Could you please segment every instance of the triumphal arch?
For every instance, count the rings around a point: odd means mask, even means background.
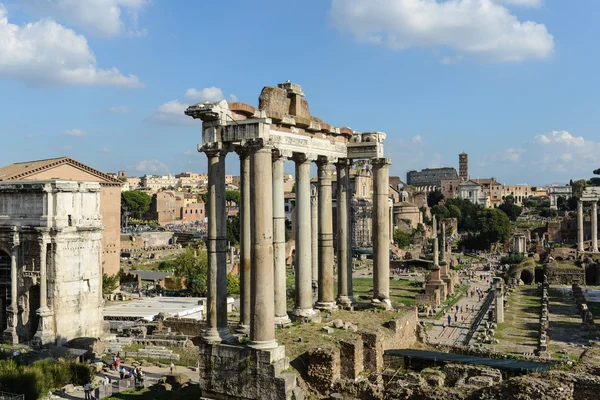
[[[264,87],[259,97],[258,108],[242,102],[200,103],[189,107],[184,114],[202,120],[202,142],[197,149],[208,157],[208,293],[207,328],[204,335],[205,343],[223,343],[228,341],[226,297],[226,247],[225,162],[227,153],[235,153],[239,158],[241,185],[241,310],[239,331],[249,332],[249,348],[273,351],[279,347],[275,339],[275,325],[289,322],[286,303],[284,192],[283,187],[284,163],[289,160],[295,163],[296,197],[295,302],[292,317],[308,320],[320,310],[330,310],[352,304],[352,267],[350,245],[351,220],[349,210],[349,173],[353,163],[364,160],[371,163],[374,177],[373,232],[374,269],[373,276],[373,301],[389,305],[389,274],[390,224],[388,198],[390,160],[383,156],[385,133],[378,132],[358,133],[346,127],[336,128],[312,115],[300,85],[286,82],[274,87]],[[311,255],[311,163],[316,163],[318,174],[318,301],[313,305]],[[334,166],[337,176],[336,216],[333,215],[332,176]],[[336,243],[338,297],[334,299],[334,239]],[[219,385],[216,378],[211,381],[200,386]],[[333,233],[333,218],[337,218],[337,232]]]
[[[103,228],[100,213],[100,187],[98,183],[54,180],[39,181],[20,181],[0,182],[0,328],[3,332],[2,340],[6,343],[34,342],[41,345],[57,343],[62,344],[75,337],[99,337],[102,332],[102,247],[101,242]]]

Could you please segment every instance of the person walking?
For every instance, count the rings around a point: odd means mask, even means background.
[[[171,360],[170,367],[170,374],[173,375],[174,369],[175,366],[173,362]]]
[[[451,322],[451,316],[449,313],[447,317],[448,322],[448,326],[450,326]]]
[[[90,382],[89,382],[84,385],[84,392],[85,400],[91,400],[91,394],[92,386]]]

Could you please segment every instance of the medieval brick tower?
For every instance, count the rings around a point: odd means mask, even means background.
[[[459,176],[461,181],[464,182],[468,180],[469,179],[468,168],[468,154],[467,154],[463,152],[459,154]]]

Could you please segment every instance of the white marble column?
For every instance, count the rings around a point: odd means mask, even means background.
[[[285,215],[284,192],[284,164],[287,157],[283,156],[280,152],[273,152],[272,178],[273,202],[273,237],[275,297],[275,323],[279,326],[285,325],[291,322],[287,313],[286,288],[285,237]]]
[[[582,200],[578,200],[577,205],[577,218],[578,240],[578,251],[583,252],[584,250],[584,231],[583,220],[584,222],[583,213],[583,204]]]
[[[277,342],[275,338],[274,281],[273,267],[274,263],[273,250],[273,195],[272,148],[256,144],[251,154],[251,186],[252,200],[251,204],[252,226],[252,254],[251,281],[252,285],[251,308],[250,346],[255,348],[268,349],[277,347]]]
[[[432,223],[433,231],[433,254],[434,268],[439,266],[439,247],[437,231],[437,220],[435,215],[434,214]]]
[[[295,282],[296,294],[294,314],[299,317],[310,317],[317,312],[313,309],[312,294],[311,233],[311,198],[310,175],[311,159],[304,154],[296,153],[293,158],[295,163],[296,191],[296,233],[295,231],[296,243],[295,266],[296,271]]]
[[[597,203],[595,200],[592,204],[591,226],[592,232],[591,230],[592,246],[592,252],[597,253],[598,251],[598,223],[597,225],[598,219],[598,212]]]
[[[13,242],[11,250],[11,304],[6,308],[7,314],[7,328],[3,333],[4,343],[18,344],[18,336],[16,330],[18,315],[18,263],[19,241],[18,233],[13,231]]]
[[[333,286],[334,262],[333,235],[333,220],[332,187],[331,179],[332,171],[332,160],[321,156],[317,162],[318,168],[319,223],[318,230],[319,272],[318,295],[318,300],[316,308],[324,310],[329,310],[337,308],[335,303]]]
[[[248,334],[250,327],[250,315],[251,279],[251,216],[250,207],[251,203],[250,188],[250,160],[249,151],[243,147],[238,152],[240,159],[240,252],[240,321],[236,331],[243,334]]]
[[[374,300],[384,302],[388,308],[392,306],[389,297],[389,276],[390,254],[389,221],[389,207],[388,203],[389,191],[389,167],[392,160],[385,158],[372,159],[374,182],[373,195],[374,199],[373,204],[373,251],[374,267],[373,271],[374,281]]]
[[[440,263],[445,264],[446,262],[446,226],[444,221],[442,221],[441,228],[442,233],[440,259]]]
[[[40,307],[36,312],[39,317],[39,322],[38,329],[35,335],[35,339],[42,345],[48,344],[54,342],[55,338],[54,332],[52,328],[52,318],[53,314],[52,310],[48,307],[47,300],[47,246],[49,242],[48,238],[43,238],[39,241],[40,249],[40,259],[39,263],[40,273]]]
[[[349,169],[349,164],[347,159],[341,159],[336,163],[337,181],[337,244],[338,290],[337,303],[342,306],[346,307],[350,306],[352,302],[348,294],[348,282],[352,275],[351,264],[351,259],[349,265],[349,247],[348,249],[349,237],[348,230],[349,226],[348,203]]]
[[[319,277],[318,272],[319,269],[318,258],[318,192],[316,186],[311,185],[310,189],[311,193],[311,240],[311,260],[312,282],[313,293],[315,298],[317,296],[316,292],[318,288],[318,281]]]
[[[207,214],[208,220],[207,250],[208,254],[207,291],[207,323],[203,338],[207,343],[218,343],[228,336],[227,319],[227,280],[226,273],[227,269],[226,260],[226,236],[227,232],[226,225],[227,220],[225,190],[225,160],[226,152],[222,149],[209,148],[204,150],[208,158],[208,210]]]

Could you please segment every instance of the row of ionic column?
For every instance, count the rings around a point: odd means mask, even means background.
[[[598,213],[597,202],[593,200],[592,204],[591,221],[591,236],[592,246],[591,251],[595,253],[599,252],[598,247]],[[584,250],[584,228],[583,223],[584,219],[583,210],[583,201],[578,199],[577,206],[577,218],[578,240],[578,251],[583,252]]]
[[[302,153],[284,154],[257,140],[235,150],[240,158],[241,195],[240,214],[241,231],[240,244],[241,263],[240,268],[241,291],[239,332],[249,332],[251,346],[257,348],[272,348],[276,346],[274,327],[288,322],[286,295],[285,228],[283,175],[285,160],[290,157],[295,162],[296,180],[296,212],[295,303],[293,314],[298,317],[309,317],[316,313],[316,309],[336,309],[333,286],[334,265],[332,187],[332,167],[334,162],[337,170],[337,216],[338,304],[350,305],[352,267],[348,233],[350,229],[349,206],[349,184],[350,160],[315,157]],[[226,257],[225,166],[226,149],[204,147],[208,160],[208,202],[207,206],[208,230],[207,324],[204,339],[211,344],[225,340],[231,336],[227,327]],[[389,159],[377,159],[373,162],[375,174],[374,199],[374,222],[381,225],[374,232],[374,297],[389,303],[389,250],[388,179]],[[313,306],[312,286],[313,282],[313,265],[310,171],[313,160],[317,162],[318,170],[318,299]]]

